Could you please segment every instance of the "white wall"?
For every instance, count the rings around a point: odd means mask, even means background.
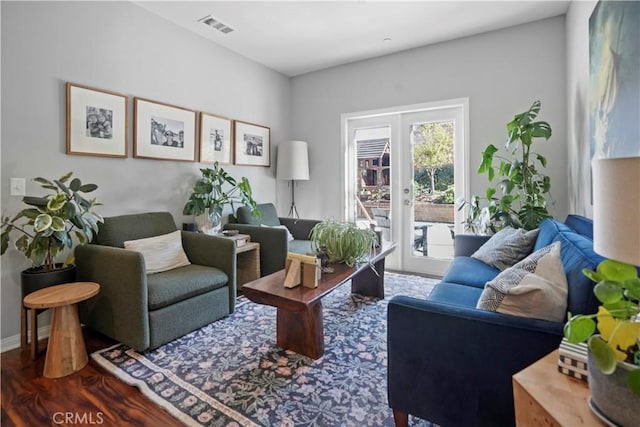
[[[1,170],[2,215],[13,215],[23,207],[19,197],[9,196],[9,177],[27,177],[27,194],[37,195],[41,188],[28,180],[37,176],[56,178],[71,170],[84,181],[98,184],[99,188],[94,194],[104,205],[98,211],[106,216],[142,211],[169,210],[179,224],[192,218],[181,216],[182,208],[203,164],[132,158],[133,146],[133,95],[187,108],[270,126],[272,145],[290,136],[290,83],[288,78],[193,34],[131,3],[125,2],[5,2],[1,4],[2,34],[2,123]],[[71,82],[129,95],[129,159],[65,155],[65,82]],[[12,250],[1,258],[1,337],[5,338],[19,333],[20,288],[19,272],[30,265],[20,252]],[[276,200],[275,168],[225,166],[233,176],[248,176],[258,201]],[[276,150],[272,149],[272,166]]]
[[[412,50],[302,75],[292,79],[292,138],[309,141],[311,179],[300,184],[295,198],[302,217],[314,214],[319,217],[340,217],[340,164],[343,154],[340,150],[340,114],[457,98],[470,97],[471,164],[474,173],[481,160],[481,151],[490,143],[502,148],[506,139],[506,124],[516,114],[524,111],[538,98],[542,103],[540,119],[549,121],[554,132],[551,140],[537,142],[534,147],[549,160],[547,171],[552,183],[552,196],[556,203],[551,213],[562,220],[568,212],[566,177],[567,152],[566,143],[566,90],[564,16]],[[473,177],[471,191],[483,195],[487,181]]]
[[[568,184],[569,208],[570,212],[592,217],[591,190],[589,116],[589,18],[598,1],[571,2],[566,17],[567,71],[567,111],[568,123],[567,130],[568,152],[567,178]]]

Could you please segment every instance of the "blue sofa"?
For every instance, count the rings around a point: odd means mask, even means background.
[[[485,283],[495,277],[500,271],[470,256],[488,237],[467,235],[456,238],[456,255],[444,277],[426,300],[396,295],[390,302],[388,308],[388,398],[397,426],[406,425],[409,414],[444,426],[515,426],[511,376],[558,347],[562,337],[564,323],[527,318],[486,311],[475,308]],[[584,268],[594,269],[603,258],[593,251],[592,220],[576,215],[569,215],[564,223],[553,219],[543,220],[533,251],[557,241],[561,242],[561,257],[568,284],[568,311],[575,313],[596,313],[598,304],[593,293],[593,283],[581,273]]]

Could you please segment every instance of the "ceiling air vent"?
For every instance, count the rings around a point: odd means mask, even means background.
[[[225,34],[227,34],[234,31],[234,29],[217,20],[209,15],[206,16],[198,20],[198,22],[201,22]]]

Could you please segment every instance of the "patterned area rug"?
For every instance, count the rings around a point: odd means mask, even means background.
[[[323,299],[325,338],[325,355],[317,360],[275,347],[276,308],[252,303],[242,296],[233,314],[150,352],[140,354],[123,345],[119,345],[93,353],[92,357],[107,370],[129,384],[139,387],[145,395],[189,426],[393,426],[393,415],[387,403],[387,388],[386,313],[388,300],[397,293],[423,298],[430,293],[436,280],[386,272],[385,277],[385,300],[379,300],[350,293],[350,283],[346,283]],[[411,426],[431,426],[426,422],[410,416]]]

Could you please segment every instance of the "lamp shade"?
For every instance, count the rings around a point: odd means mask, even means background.
[[[282,180],[309,180],[308,150],[307,143],[303,141],[294,141],[283,142],[278,145],[277,156],[277,179]]]
[[[634,265],[640,265],[640,157],[595,159],[592,162],[593,178],[593,209],[594,231],[594,250],[602,256],[618,261]]]

